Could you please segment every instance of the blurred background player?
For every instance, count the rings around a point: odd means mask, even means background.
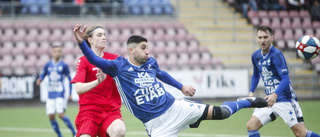
[[[70,73],[68,65],[62,61],[61,57],[62,55],[62,47],[59,45],[54,45],[52,49],[52,60],[46,63],[43,69],[43,71],[39,77],[36,82],[37,85],[40,85],[41,81],[48,75],[49,82],[48,83],[48,97],[46,101],[46,114],[49,115],[50,122],[52,127],[59,137],[63,136],[62,135],[59,129],[58,123],[55,119],[55,114],[57,113],[58,115],[64,122],[71,131],[73,135],[77,134],[72,125],[72,123],[65,113],[64,114],[65,110],[67,104],[64,97],[65,92],[64,81],[65,76],[71,81]],[[72,85],[70,82],[70,94],[69,98],[71,101],[71,97]]]
[[[256,108],[251,118],[247,123],[247,128],[249,137],[260,137],[259,129],[264,125],[270,122],[275,120],[279,115],[284,121],[292,130],[297,137],[319,137],[319,135],[310,131],[308,131],[304,123],[302,112],[298,102],[296,94],[292,87],[289,77],[289,72],[285,58],[281,51],[276,48],[272,45],[273,41],[273,31],[270,27],[264,26],[260,26],[257,30],[257,41],[260,47],[260,49],[254,52],[252,56],[252,61],[254,73],[253,73],[249,95],[249,97],[252,97],[260,79],[261,74],[263,81],[265,85],[265,93],[268,95],[264,98],[268,100],[268,107],[262,108]]]
[[[202,120],[218,120],[225,119],[243,108],[252,107],[263,107],[267,106],[267,102],[261,98],[253,98],[229,102],[224,102],[221,106],[217,106],[201,104],[184,100],[176,100],[170,93],[166,91],[161,83],[156,79],[158,79],[180,90],[184,95],[192,97],[195,93],[195,88],[187,85],[183,85],[172,77],[166,72],[159,69],[158,65],[155,59],[151,57],[147,57],[149,53],[148,48],[147,39],[140,36],[134,35],[129,38],[127,42],[127,49],[129,56],[128,60],[120,56],[114,60],[109,60],[98,57],[94,53],[88,46],[84,40],[86,26],[81,30],[82,25],[76,25],[74,28],[75,37],[82,51],[91,64],[92,63],[114,78],[123,101],[130,112],[141,121],[143,122],[146,128],[148,135],[154,137],[173,137],[178,136],[180,131],[191,127],[197,128]]]
[[[78,59],[76,74],[71,83],[75,83],[75,87],[76,91],[79,95],[79,112],[76,119],[77,136],[84,137],[96,137],[97,135],[100,137],[104,137],[108,136],[113,137],[124,137],[126,129],[120,111],[121,103],[121,99],[119,93],[117,89],[114,81],[111,76],[105,74],[97,67],[89,63],[89,62],[84,55]],[[111,60],[116,59],[119,55],[103,52],[107,45],[106,31],[100,26],[93,26],[87,30],[84,38],[88,45],[96,55],[105,59],[109,59]]]

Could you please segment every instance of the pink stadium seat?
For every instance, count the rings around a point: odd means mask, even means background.
[[[187,53],[188,49],[187,51],[188,48],[188,45],[186,41],[177,41],[177,50],[176,48],[177,53]]]
[[[22,66],[22,64],[25,60],[25,56],[20,54],[19,55],[15,55],[14,58],[14,60],[10,63],[10,67],[15,68],[23,67]]]
[[[157,64],[158,62],[159,67],[164,67],[166,63],[167,59],[166,55],[164,54],[157,54],[156,58],[157,60]]]
[[[165,34],[165,29],[161,28],[157,28],[153,29],[155,30],[154,36],[155,35],[158,37],[163,37]]]
[[[140,28],[132,28],[133,34],[136,35],[143,35],[143,30]]]
[[[293,30],[291,29],[286,29],[284,32],[284,40],[294,40],[293,34]]]
[[[29,29],[27,30],[33,29],[37,29],[37,27],[38,23],[32,21],[29,21],[25,22],[25,26],[24,24],[25,29]]]
[[[68,64],[71,69],[75,69],[76,67],[77,61],[74,57],[74,55],[70,54],[66,54],[65,56],[64,54],[63,61],[67,64]]]
[[[36,54],[36,50],[38,49],[38,43],[34,41],[30,42],[28,42],[27,45],[28,45],[27,48],[24,49],[23,52],[26,56],[27,55]]]
[[[18,41],[20,42],[16,42],[16,44],[15,48],[13,48],[11,53],[14,55],[22,54],[23,52],[26,48],[26,43],[22,41]]]
[[[172,36],[176,35],[175,29],[173,28],[167,28],[165,29],[166,31],[166,35]]]
[[[178,53],[176,52],[177,46],[177,45],[175,41],[167,41],[167,45],[164,52],[168,54],[169,53]]]
[[[297,10],[290,10],[289,13],[289,17],[291,18],[300,17],[300,16]]]
[[[180,55],[179,53],[179,58],[177,64],[179,68],[184,68],[188,66],[189,62],[189,55],[186,53],[181,53]]]
[[[5,30],[4,28],[4,32],[3,35],[12,36],[16,35],[15,34],[14,29],[10,28],[6,28]]]
[[[43,22],[39,22],[37,25],[37,28],[40,30],[46,29],[50,30],[49,23],[46,21],[41,21]]]
[[[314,30],[311,28],[306,28],[305,31],[304,35],[315,35]],[[320,31],[320,30],[319,29],[319,31]]]
[[[313,21],[312,24],[312,28],[320,28],[320,21]]]
[[[260,22],[260,19],[257,17],[253,17],[249,19],[251,20],[250,21],[252,25],[256,27],[259,26]]]
[[[286,47],[285,41],[283,40],[277,40],[276,43],[277,47],[281,49],[285,49]]]
[[[43,54],[50,54],[50,52],[51,46],[49,42],[41,42],[38,49],[37,48],[36,54],[40,55]]]
[[[127,28],[122,28],[121,32],[123,32],[120,34],[124,35],[129,36],[127,35],[132,35],[131,29]]]
[[[270,25],[272,29],[281,29],[281,25],[280,18],[272,18],[272,20],[271,25]]]
[[[247,14],[247,15],[249,19],[254,17],[258,17],[258,13],[252,10],[249,10]]]
[[[299,12],[299,16],[302,17],[310,17],[310,14],[308,10],[300,10]]]
[[[305,20],[306,21],[302,22],[302,28],[306,29],[307,28],[312,28],[312,24],[311,21]]]
[[[35,64],[37,60],[38,60],[36,55],[28,55],[26,60],[22,63],[22,66],[27,69],[27,73],[29,69],[36,69]],[[34,72],[32,71],[31,71],[29,72]]]
[[[9,55],[2,55],[2,59],[0,61],[0,66],[1,70],[4,68],[9,68],[11,63],[12,63],[13,59],[13,57],[12,56],[8,54]]]
[[[292,28],[297,29],[297,28],[301,28],[301,21],[299,17],[295,17],[294,19],[293,17]]]
[[[204,52],[202,53],[201,54],[201,58],[200,62],[201,66],[205,67],[213,65],[211,63],[211,54],[208,52]]]
[[[153,51],[154,54],[164,53],[166,46],[164,41],[156,41],[155,44],[155,49]]]
[[[15,21],[13,22],[12,23],[12,28],[17,30],[18,29],[24,29],[25,27],[24,28],[25,24],[24,26],[25,22],[19,21]]]
[[[0,23],[0,27],[2,30],[5,29],[12,28],[12,22],[10,21],[1,21]]]
[[[269,26],[270,26],[270,19],[268,18],[261,18],[261,20],[260,25]]]
[[[223,69],[223,62],[218,58],[213,57],[212,59],[211,57],[211,63],[215,69]]]
[[[283,18],[281,24],[281,28],[284,29],[291,29],[292,28],[290,18]]]
[[[260,10],[258,13],[258,17],[261,19],[266,18],[268,18],[268,12],[264,10]]]
[[[318,64],[320,64],[320,57],[319,56],[317,57],[316,58],[311,60],[311,64],[313,65]]]
[[[173,53],[169,54],[168,53],[168,57],[166,61],[166,66],[170,68],[171,69],[176,69],[178,60],[178,58],[177,54]]]
[[[62,53],[63,55],[68,54],[73,54],[73,50],[76,48],[79,48],[75,45],[77,44],[72,41],[67,41],[69,42],[64,42],[64,47],[63,45]]]
[[[200,56],[200,54],[198,53],[191,53],[189,61],[189,65],[193,67],[196,66],[200,65],[200,59],[201,61]]]
[[[289,17],[289,15],[288,11],[282,10],[280,11],[279,12],[279,16],[280,18],[284,18],[287,17],[285,18]]]
[[[10,41],[6,41],[2,43],[4,45],[2,47],[0,46],[1,51],[0,49],[0,55],[6,55],[11,54],[12,51],[14,47],[14,43]]]
[[[296,40],[297,40],[304,35],[303,30],[298,28],[299,29],[295,29],[294,38]]]
[[[199,46],[198,52],[199,50],[200,53],[204,53],[209,52],[209,48],[208,50],[207,46]]]
[[[279,15],[277,11],[275,10],[272,10],[268,11],[268,14],[269,18],[279,18]]]
[[[120,33],[120,29],[116,28],[110,28],[109,31],[110,31],[109,36],[111,35],[114,36],[118,36],[116,37],[120,36],[121,32]]]
[[[198,51],[199,45],[196,43],[189,43],[188,50],[187,49],[188,53],[197,53]]]
[[[39,60],[36,62],[36,66],[40,71],[49,60],[50,62],[50,59],[49,54],[42,54],[38,56]]]

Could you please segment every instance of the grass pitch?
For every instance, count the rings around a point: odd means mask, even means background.
[[[40,103],[37,105],[30,105],[26,104],[19,106],[9,106],[0,108],[0,137],[57,137],[50,125],[48,116],[45,113],[45,103]],[[179,137],[247,137],[246,127],[246,123],[251,116],[253,109],[243,109],[225,120],[210,120],[202,121],[199,128],[195,129],[189,129],[182,131],[179,135]],[[299,101],[301,107],[303,112],[305,123],[308,129],[317,133],[320,134],[320,101]],[[276,121],[272,122],[265,126],[260,130],[260,134],[265,137],[292,137],[294,135],[288,126],[283,121],[279,116]],[[127,130],[126,137],[147,137],[144,126],[140,121],[136,118],[123,106],[122,111],[123,118],[126,125]],[[78,105],[75,103],[70,103],[66,113],[73,122],[78,112]],[[71,132],[62,121],[62,120],[56,117],[61,131],[64,137],[71,137]],[[220,105],[223,102],[204,102],[208,104]]]

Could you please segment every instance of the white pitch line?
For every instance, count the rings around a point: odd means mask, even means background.
[[[54,132],[52,128],[34,128],[16,127],[0,127],[0,131],[13,132],[19,131],[22,132]],[[247,137],[247,135],[237,135],[219,134],[210,134],[192,133],[181,133],[180,132],[179,137]],[[132,131],[130,132],[126,132],[126,135],[147,135],[147,133],[146,132],[138,131]],[[70,133],[72,132],[68,129],[60,129],[61,132],[66,132]],[[279,136],[261,136],[264,137],[281,137]]]

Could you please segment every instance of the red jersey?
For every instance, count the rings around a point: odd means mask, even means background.
[[[121,105],[121,99],[115,83],[111,76],[107,75],[106,79],[97,86],[89,91],[80,95],[79,94],[79,99],[80,111],[83,110],[91,109],[98,110],[113,110],[120,109]],[[71,83],[81,82],[85,83],[93,81],[97,79],[96,76],[98,68],[98,67],[95,66],[89,63],[85,56],[81,56],[83,57],[80,57],[77,63],[76,76],[72,79]],[[113,60],[117,58],[119,56],[118,55],[105,52],[104,51],[104,56],[101,58]]]

